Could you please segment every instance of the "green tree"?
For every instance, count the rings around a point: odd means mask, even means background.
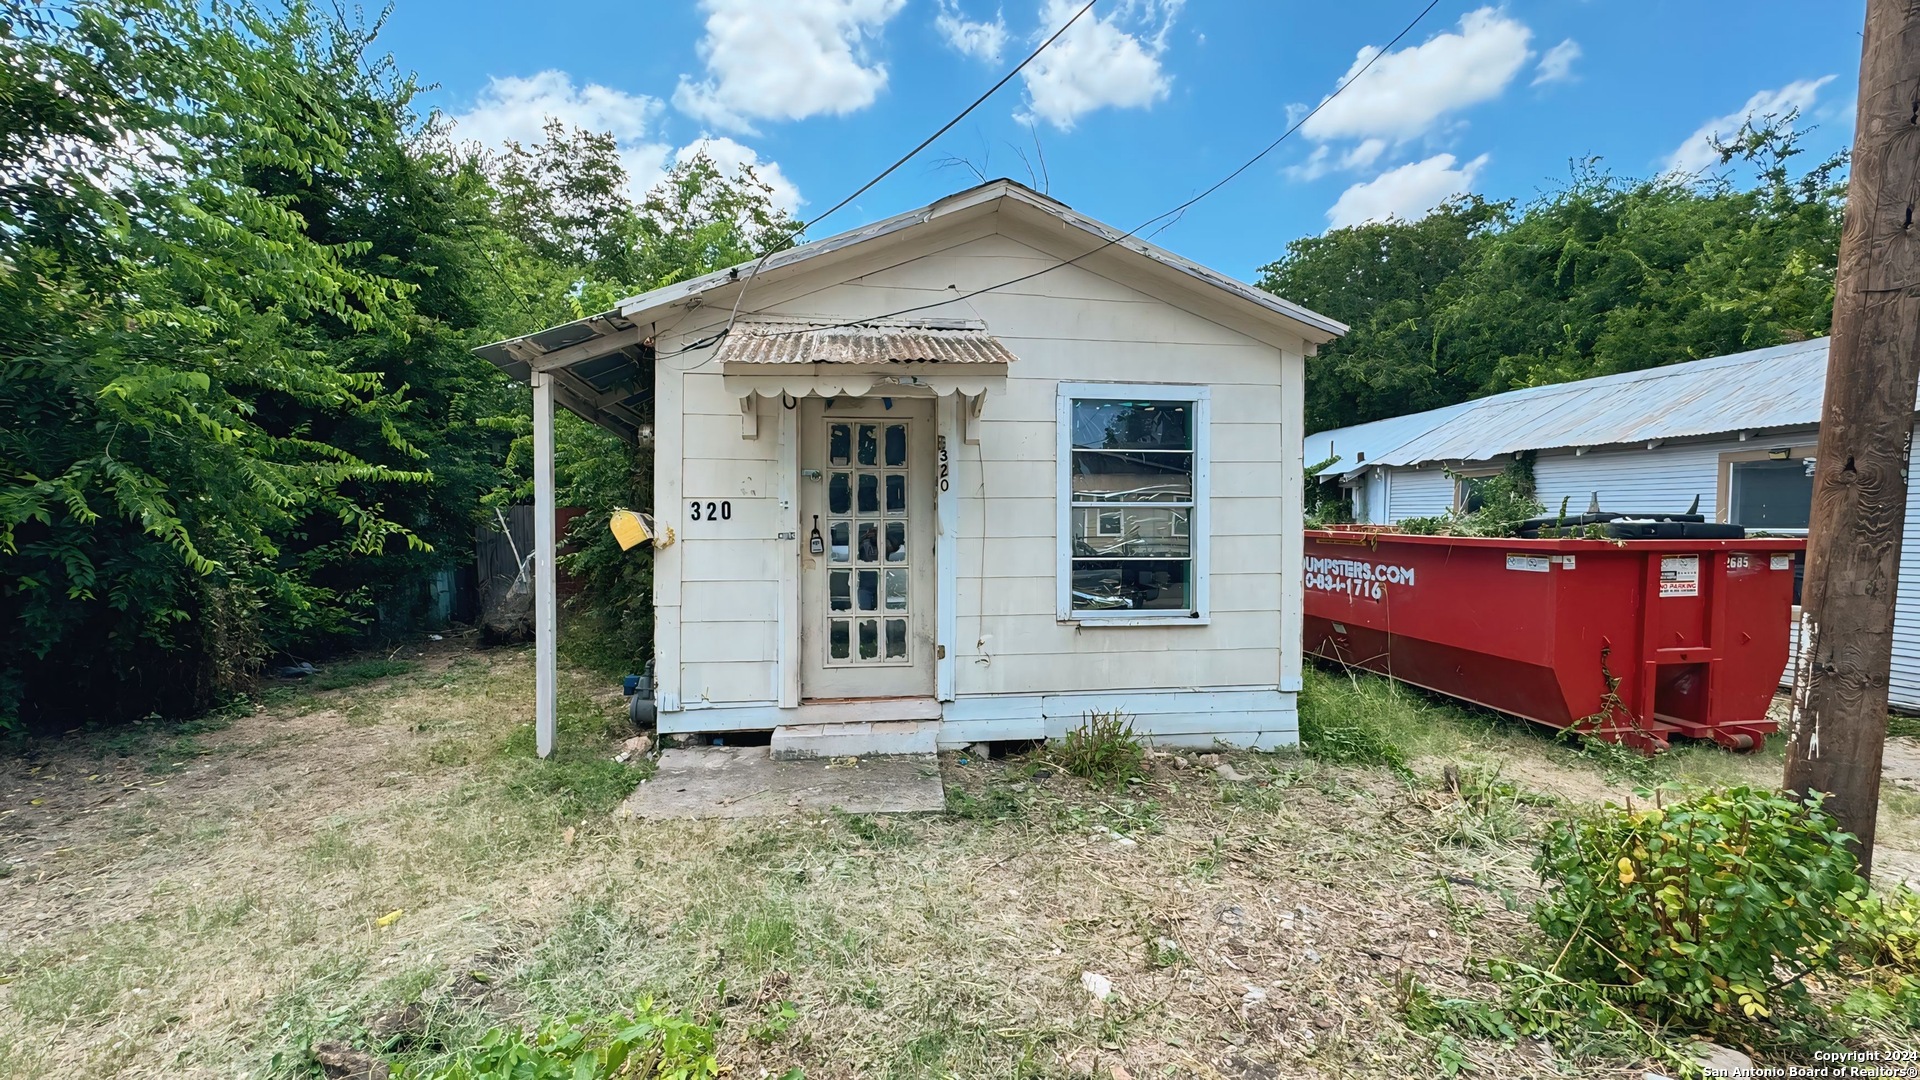
[[[395,505],[438,483],[420,435],[431,407],[408,395],[422,380],[393,379],[386,361],[433,354],[439,326],[415,306],[437,269],[375,245],[381,223],[354,218],[424,175],[399,161],[411,84],[362,65],[368,35],[296,2],[275,16],[225,2],[186,7],[155,0],[86,0],[61,6],[13,6],[0,34],[0,296],[0,620],[0,727],[197,710],[234,688],[268,651],[346,630],[378,597],[355,573],[329,581],[330,570],[429,548],[432,514],[395,513]],[[383,154],[395,189],[374,191],[370,168]]]
[[[1449,202],[1419,221],[1371,223],[1292,241],[1284,257],[1262,269],[1261,287],[1350,323],[1352,331],[1308,360],[1308,415],[1315,430],[1451,404],[1481,391],[1488,373],[1472,366],[1458,367],[1465,359],[1446,347],[1439,323],[1449,297],[1447,286],[1472,267],[1485,248],[1484,237],[1508,223],[1511,206],[1470,196]]]
[[[554,259],[560,273],[570,278],[569,311],[562,318],[529,322],[521,331],[607,310],[622,298],[747,261],[793,242],[799,224],[775,205],[773,189],[746,166],[730,174],[703,152],[677,164],[637,202],[626,195],[629,183],[612,140],[549,123],[544,143],[534,152],[513,148],[491,162],[496,185],[519,203],[503,212],[504,221],[527,245]],[[584,508],[569,534],[565,568],[583,583],[571,610],[591,628],[573,639],[593,645],[587,659],[611,669],[636,667],[652,655],[652,567],[649,547],[622,552],[606,525],[615,508],[652,508],[652,445],[628,442],[563,411],[556,418],[556,480],[559,505]],[[493,503],[532,499],[530,421],[524,414],[496,422],[518,434],[510,461],[515,481],[493,493]],[[600,208],[590,215],[575,212],[583,206]]]
[[[1314,431],[1432,408],[1503,390],[1634,370],[1817,336],[1827,332],[1843,207],[1843,157],[1830,158],[1796,175],[1790,165],[1799,152],[1791,116],[1750,124],[1721,148],[1722,164],[1753,168],[1758,182],[1742,189],[1725,175],[1624,180],[1588,161],[1577,164],[1566,186],[1520,209],[1467,196],[1418,221],[1368,224],[1298,241],[1263,273],[1262,286],[1350,323],[1354,330],[1309,363],[1308,419]]]

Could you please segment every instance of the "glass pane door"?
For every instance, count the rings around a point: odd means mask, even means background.
[[[826,663],[829,667],[906,666],[913,664],[910,619],[920,598],[914,595],[909,535],[909,424],[903,421],[851,420],[826,422],[827,548]]]

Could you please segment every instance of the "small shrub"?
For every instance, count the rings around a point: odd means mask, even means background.
[[[397,1080],[667,1080],[714,1080],[722,1073],[715,1052],[715,1027],[686,1013],[670,1014],[643,998],[630,1014],[572,1015],[548,1022],[533,1033],[498,1027],[487,1030],[475,1048],[460,1055],[450,1064],[426,1072],[396,1071]]]
[[[749,1027],[749,1037],[758,1042],[770,1044],[784,1037],[797,1021],[799,1017],[799,1007],[793,1000],[783,1000],[768,1002],[763,1008],[763,1018]]]
[[[1535,865],[1548,891],[1533,918],[1554,940],[1565,943],[1556,972],[1569,979],[1583,980],[1679,1020],[1715,1028],[1806,1011],[1809,997],[1801,977],[1839,968],[1837,944],[1846,938],[1866,892],[1844,834],[1815,798],[1805,800],[1743,787],[1703,793],[1671,805],[1632,809],[1611,808],[1552,825]]]
[[[1920,895],[1903,885],[1890,894],[1872,893],[1862,903],[1854,921],[1855,934],[1849,971],[1857,978],[1838,1010],[1843,1014],[1859,1020],[1884,1022],[1907,1029],[1920,1028]]]
[[[1129,779],[1145,776],[1144,751],[1132,730],[1132,717],[1117,710],[1109,712],[1089,712],[1085,714],[1082,725],[1069,731],[1061,743],[1049,749],[1048,756],[1068,773],[1112,789],[1123,787]]]

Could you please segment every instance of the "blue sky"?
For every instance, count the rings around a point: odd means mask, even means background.
[[[1414,217],[1458,190],[1526,201],[1565,179],[1571,159],[1597,154],[1612,171],[1637,177],[1705,164],[1705,131],[1737,128],[1741,114],[1800,106],[1808,150],[1824,155],[1850,141],[1864,0],[1540,0],[1493,5],[1443,0],[1418,28],[1280,148],[1156,237],[1156,243],[1245,279],[1297,237],[1386,214]],[[703,144],[724,163],[755,162],[803,218],[827,208],[961,109],[1080,6],[1077,0],[570,0],[538,6],[506,0],[399,0],[380,43],[435,88],[425,100],[455,118],[459,135],[485,143],[536,139],[544,116],[616,134],[636,184],[650,183],[676,158]],[[988,176],[1038,177],[1042,152],[1050,194],[1103,221],[1128,229],[1204,189],[1278,135],[1300,111],[1332,94],[1363,48],[1386,42],[1420,7],[1414,0],[1325,3],[1210,0],[1102,0],[1060,42],[922,156],[809,234],[818,237],[923,204],[976,181],[961,159]]]

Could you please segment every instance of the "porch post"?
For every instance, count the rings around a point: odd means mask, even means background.
[[[536,670],[536,746],[539,757],[547,758],[554,748],[557,710],[557,632],[556,605],[554,435],[554,376],[536,371],[530,376],[533,393],[534,486],[535,490],[534,563]]]

